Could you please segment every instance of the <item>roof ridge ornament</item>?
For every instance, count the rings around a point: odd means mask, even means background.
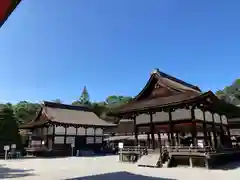
[[[160,72],[158,68],[155,68],[152,72],[151,70],[151,75],[154,74],[159,73]]]

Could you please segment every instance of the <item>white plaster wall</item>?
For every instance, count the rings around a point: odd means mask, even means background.
[[[212,120],[213,122],[212,115],[209,111],[205,111],[205,118],[207,122],[212,122]]]
[[[98,127],[95,131],[95,135],[97,135],[102,136],[103,134],[103,129],[99,128]]]
[[[96,137],[95,139],[95,143],[99,144],[102,143],[102,137]]]
[[[95,133],[94,132],[94,128],[87,128],[87,135],[94,135]]]
[[[228,121],[226,116],[224,115],[222,115],[222,124],[228,124]]]
[[[191,119],[191,110],[185,109],[178,109],[173,112],[172,113],[172,120],[188,119]]]
[[[197,108],[195,110],[194,108],[195,119],[198,120],[204,120],[203,111],[201,109]]]
[[[215,113],[214,114],[214,122],[217,123],[221,123],[220,116],[219,114]]]
[[[85,135],[85,128],[81,127],[79,129],[78,127],[77,134],[78,135]]]
[[[75,142],[75,137],[66,137],[66,144],[74,144]]]
[[[169,114],[166,112],[155,112],[157,113],[153,114],[153,122],[160,122],[169,121]],[[150,123],[150,116],[148,116],[149,121]]]
[[[47,135],[48,131],[47,133],[47,129],[49,128],[45,127],[43,129],[43,134],[46,135]]]
[[[31,143],[32,146],[37,146],[41,145],[41,141],[39,140],[32,140]]]
[[[54,140],[54,144],[64,144],[64,136],[56,136]]]
[[[67,130],[67,135],[76,135],[76,128],[74,127],[68,127]]]
[[[138,115],[136,118],[136,124],[150,123],[150,116],[147,114],[140,114],[142,115]]]
[[[48,129],[48,133],[49,135],[53,134],[53,126],[49,126]]]
[[[60,135],[65,135],[65,128],[61,126],[56,126],[55,129],[55,134]]]
[[[199,137],[204,136],[204,133],[202,132],[197,132],[197,137],[198,137],[201,136]]]
[[[93,144],[94,142],[94,137],[87,137],[86,140],[86,144]]]

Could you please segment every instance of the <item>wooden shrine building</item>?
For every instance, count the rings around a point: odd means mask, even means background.
[[[148,148],[154,149],[159,148],[161,153],[161,143],[156,143],[156,138],[155,134],[158,134],[158,140],[161,142],[161,134],[164,133],[168,134],[168,147],[173,151],[178,151],[180,146],[188,146],[185,148],[197,148],[201,146],[205,154],[208,148],[215,152],[220,151],[225,148],[231,148],[230,132],[228,122],[228,117],[232,116],[232,112],[240,110],[236,106],[230,105],[217,98],[211,91],[205,92],[201,92],[200,88],[162,72],[157,69],[151,73],[151,76],[144,88],[132,101],[114,110],[111,114],[124,119],[132,119],[134,123],[134,129],[136,144],[138,144],[138,136],[139,132],[144,132],[148,135],[151,142]],[[189,144],[182,144],[180,137],[186,137],[190,137]],[[230,109],[234,109],[234,111],[228,111]]]
[[[20,126],[20,129],[28,129],[30,132],[30,137],[27,150],[39,153],[50,152],[57,155],[69,155],[72,153],[71,146],[74,146],[74,150],[86,150],[99,151],[101,147],[103,140],[103,129],[114,126],[116,125],[107,122],[99,118],[89,107],[85,106],[76,106],[57,103],[49,102],[44,101],[41,108],[35,119],[28,123]]]

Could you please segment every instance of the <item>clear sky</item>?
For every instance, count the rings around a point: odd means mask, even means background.
[[[136,95],[144,86],[149,77],[152,70],[157,67],[162,71],[199,86],[203,91],[210,90],[214,91],[232,83],[240,74],[240,0],[203,0],[199,1],[191,0],[23,0],[23,1],[0,30],[0,101],[16,102],[22,100],[36,101],[60,99],[67,103],[77,99],[80,95],[84,85],[86,85],[92,101],[103,101],[108,95]]]

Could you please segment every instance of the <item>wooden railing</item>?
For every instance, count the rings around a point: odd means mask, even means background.
[[[119,153],[128,154],[134,153],[135,154],[143,155],[147,154],[148,151],[146,146],[124,146],[124,148],[120,149]]]
[[[170,152],[201,152],[206,153],[213,152],[216,151],[209,146],[202,147],[196,146],[191,147],[187,146],[169,146],[171,147],[167,147],[167,150]]]

